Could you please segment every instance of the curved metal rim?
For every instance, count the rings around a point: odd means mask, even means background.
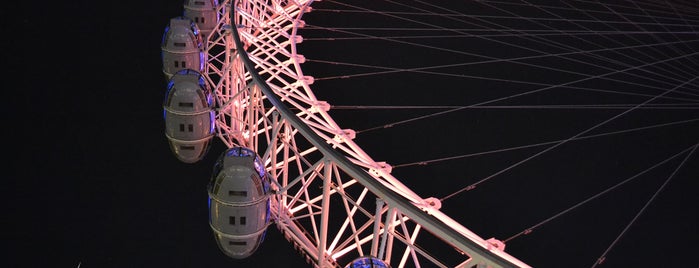
[[[392,191],[383,185],[331,147],[326,141],[319,136],[287,107],[262,78],[256,70],[254,64],[250,59],[244,49],[236,49],[237,52],[251,76],[253,82],[257,84],[270,102],[286,120],[327,157],[333,160],[340,167],[381,199],[390,201],[389,203],[399,209],[406,215],[430,231],[437,233],[439,237],[454,245],[469,249],[483,256],[487,256],[489,260],[504,267],[520,267],[507,259],[487,249],[482,245],[467,238],[443,222],[438,220],[414,205],[405,198]],[[237,30],[232,33],[236,48],[244,48]],[[231,21],[235,23],[236,9],[234,6],[231,11]]]

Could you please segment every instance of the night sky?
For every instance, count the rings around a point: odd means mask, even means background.
[[[233,261],[218,250],[207,221],[206,187],[215,159],[226,147],[218,140],[204,159],[196,164],[181,163],[171,154],[164,132],[162,105],[166,82],[161,70],[160,40],[167,21],[182,13],[181,1],[108,2],[97,5],[84,1],[59,8],[43,5],[14,21],[21,29],[10,42],[24,53],[6,52],[6,62],[10,62],[13,86],[4,86],[10,94],[3,114],[10,115],[8,133],[10,178],[4,178],[5,208],[3,240],[9,247],[5,267],[184,267],[309,267],[272,226],[265,242],[250,259]],[[591,128],[662,92],[639,84],[667,90],[699,74],[698,54],[651,70],[659,74],[626,71],[612,77],[630,84],[592,78],[575,86],[638,93],[626,95],[562,88],[486,104],[499,107],[472,108],[386,128],[382,126],[446,109],[333,109],[330,113],[342,127],[359,131],[355,141],[376,160],[394,165],[393,175],[423,196],[441,198],[478,181],[476,189],[445,199],[442,210],[482,237],[506,239],[665,160],[664,164],[613,190],[507,243],[506,252],[535,267],[591,267],[676,169],[676,174],[610,251],[602,267],[697,267],[699,263],[694,255],[699,250],[697,178],[699,174],[699,159],[696,152],[677,170],[699,138],[699,82],[694,80],[654,104],[682,106],[678,109],[637,109],[598,127]],[[313,4],[318,10],[304,17],[309,27],[300,33],[308,40],[298,46],[307,59],[303,73],[317,77],[312,87],[318,99],[337,106],[368,105],[441,105],[468,106],[579,78],[576,74],[501,62],[432,70],[453,75],[400,72],[385,75],[351,76],[377,69],[322,63],[327,61],[407,68],[483,60],[476,56],[426,48],[432,45],[496,58],[523,57],[532,53],[476,38],[447,38],[417,39],[422,48],[384,40],[321,40],[317,38],[353,36],[343,32],[312,29],[318,27],[418,26],[375,14],[322,11],[351,8],[330,0]],[[635,50],[623,57],[610,52],[600,55],[629,64],[660,59],[696,53],[699,6],[685,1],[670,2],[683,10],[684,21],[694,26],[677,26],[671,31],[694,31],[694,35],[657,35],[670,41],[687,41],[666,51]],[[501,15],[517,11],[520,16],[543,16],[540,11],[486,1],[453,1],[450,7],[466,14]],[[541,154],[552,144],[411,166],[416,162],[581,137],[680,121],[688,122],[621,134],[572,140]],[[526,62],[597,75],[605,71],[579,62],[598,63],[594,59],[579,57],[576,64],[556,58],[538,59]],[[514,109],[515,105],[628,104],[621,109]],[[502,37],[501,41],[550,53],[563,53],[561,48],[537,46],[538,42]],[[641,44],[655,40],[615,36],[615,40],[597,39],[595,45]],[[360,4],[374,10],[409,11],[386,0]],[[658,15],[674,16],[658,4],[618,11],[622,13],[645,11]],[[448,28],[469,28],[464,23],[417,16],[421,20]],[[564,1],[585,10],[596,10],[596,4],[580,1]],[[408,32],[364,31],[365,35],[400,36]],[[497,22],[524,28],[536,26],[514,20]],[[556,40],[568,45],[583,44],[569,37]],[[446,32],[425,31],[411,34],[440,35]],[[550,27],[573,27],[550,20]],[[605,62],[611,70],[627,68]],[[662,81],[649,82],[638,76],[652,77]],[[631,31],[633,27],[620,25],[617,30]],[[529,81],[522,85],[501,80]],[[516,163],[538,154],[530,162]],[[350,74],[345,80],[331,78]],[[429,8],[419,1],[410,4]],[[571,10],[559,15],[575,16]],[[500,81],[472,78],[493,77]],[[493,14],[493,5],[503,8]]]

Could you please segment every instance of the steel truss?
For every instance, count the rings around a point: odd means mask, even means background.
[[[522,262],[504,252],[504,245],[493,239],[485,240],[439,211],[440,203],[436,198],[422,198],[391,175],[391,165],[375,161],[353,142],[354,131],[340,128],[328,114],[329,104],[316,99],[310,87],[314,79],[303,74],[300,66],[305,58],[297,52],[295,45],[303,41],[297,30],[305,25],[301,18],[309,10],[312,0],[292,1],[237,1],[226,0],[216,9],[221,19],[207,38],[206,47],[208,56],[205,75],[215,93],[217,105],[216,127],[218,136],[228,147],[243,146],[254,149],[260,154],[273,181],[272,216],[277,227],[288,241],[315,267],[340,267],[357,257],[371,255],[383,259],[393,267],[529,267]]]

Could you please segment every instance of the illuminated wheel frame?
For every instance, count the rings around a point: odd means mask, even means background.
[[[494,239],[485,240],[439,211],[440,203],[437,198],[422,198],[391,175],[391,167],[385,163],[375,161],[353,142],[354,131],[340,128],[328,114],[329,104],[316,99],[310,87],[313,77],[304,76],[300,66],[305,58],[296,52],[296,44],[303,41],[296,31],[305,25],[301,18],[305,12],[309,12],[312,1],[233,1],[225,0],[217,8],[220,21],[207,37],[206,48],[208,58],[204,75],[214,90],[217,102],[216,119],[217,134],[227,147],[242,146],[254,149],[262,157],[273,184],[271,214],[277,227],[301,254],[315,267],[341,267],[355,258],[368,255],[377,257],[394,267],[530,267],[504,252],[504,244]]]

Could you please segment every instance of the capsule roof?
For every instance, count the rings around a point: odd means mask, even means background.
[[[216,9],[220,3],[216,0],[184,0],[184,16],[192,19],[198,26],[204,36],[210,33],[219,21],[220,19],[220,15]]]
[[[162,50],[175,51],[183,53],[190,52],[197,52],[203,47],[202,38],[199,29],[196,23],[189,18],[183,16],[179,16],[171,19],[164,32],[161,43]]]
[[[207,83],[202,75],[196,71],[189,69],[184,69],[177,72],[170,80],[168,84],[164,100],[163,105],[177,111],[184,112],[193,112],[193,113],[212,110],[213,104],[213,97]]]
[[[216,8],[218,6],[219,2],[218,0],[184,0],[184,8],[195,9],[208,10]]]
[[[267,194],[269,183],[259,158],[255,152],[249,149],[240,147],[235,147],[229,149],[221,154],[214,167],[214,171],[208,187],[209,197],[209,222],[219,247],[229,257],[240,259],[245,258],[253,254],[263,241],[270,218],[270,198]]]
[[[375,257],[369,256],[363,256],[365,257],[361,257],[357,258],[347,265],[346,264],[345,268],[390,268],[390,265],[385,263],[384,261]]]
[[[215,114],[213,110],[213,99],[207,84],[201,75],[193,70],[186,69],[178,72],[170,79],[163,103],[165,126],[165,133],[168,138],[171,149],[178,159],[186,163],[193,163],[201,160],[208,151],[215,128]]]

